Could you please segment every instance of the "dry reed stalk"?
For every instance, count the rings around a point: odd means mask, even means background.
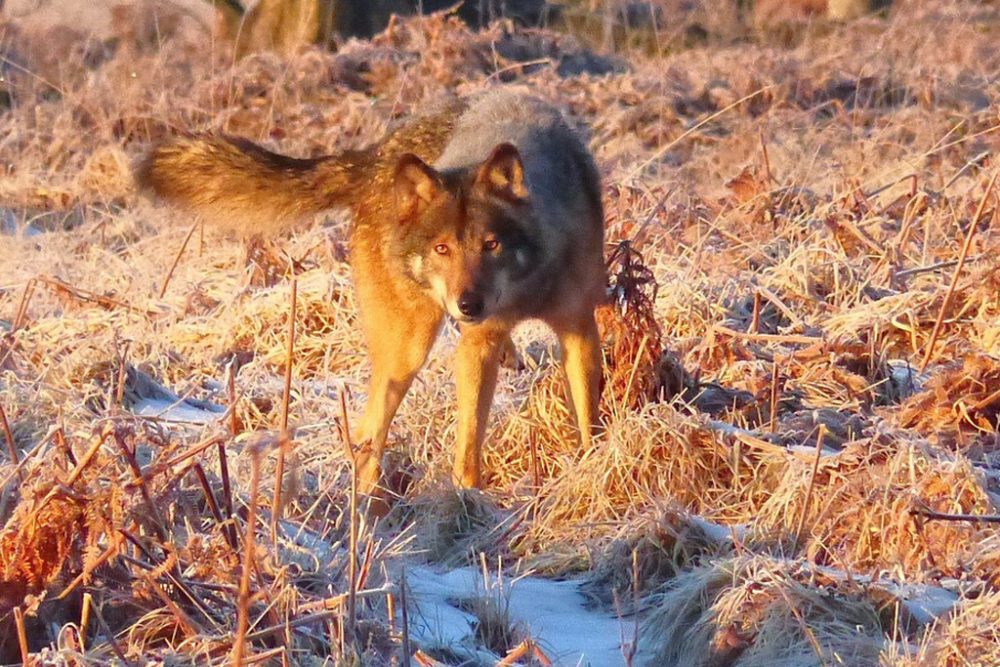
[[[409,630],[407,595],[406,570],[405,563],[401,566],[400,575],[400,583],[399,590],[402,628],[401,629],[401,643],[403,654],[403,658],[402,667],[410,667],[411,663],[411,652]]]
[[[776,433],[778,424],[777,419],[780,379],[777,357],[772,363],[772,378],[770,395],[769,418],[769,425],[768,430],[772,433]]]
[[[948,290],[943,301],[929,339],[926,350],[918,371],[923,373],[933,356],[933,351],[945,317],[971,246],[972,240],[988,200],[991,195],[1000,172],[996,171],[988,184],[985,192],[969,225]]]
[[[717,333],[726,335],[741,339],[757,341],[796,344],[814,344],[822,341],[822,337],[793,334],[772,334],[740,332],[720,324],[713,326],[708,335],[712,335]]]
[[[32,662],[30,655],[23,613],[22,609],[18,606],[13,609],[18,644],[21,657],[21,662],[23,667],[31,667]]]
[[[109,416],[113,417],[117,416],[123,404],[125,390],[128,374],[128,365],[127,361],[130,342],[126,341],[124,348],[119,351],[116,349],[118,360],[118,370],[114,386],[115,391],[109,402],[108,409]]]
[[[251,571],[256,568],[255,552],[256,550],[255,541],[257,502],[261,473],[261,459],[263,455],[263,443],[254,443],[251,449],[251,475],[249,491],[249,500],[244,541],[244,552],[240,577],[237,610],[237,624],[232,653],[232,667],[242,667],[247,649],[247,635],[249,630],[251,598],[250,587]]]
[[[351,440],[346,399],[346,392],[342,390],[339,394],[341,418],[341,436],[345,452],[350,468],[350,478],[348,568],[347,629],[353,646],[357,638],[357,627],[356,604],[358,581],[357,552],[358,538],[358,508],[357,461]]]
[[[952,514],[932,511],[925,508],[914,508],[910,510],[911,515],[919,516],[925,519],[934,520],[978,523],[996,523],[1000,524],[1000,515]]]
[[[761,299],[761,295],[759,291],[755,291],[754,294],[753,307],[751,320],[746,333],[753,334],[760,333],[760,321]]]
[[[22,327],[27,314],[27,310],[37,282],[37,278],[31,278],[26,283],[9,333],[0,338],[0,352],[2,352],[2,356],[0,356],[0,369],[3,369],[14,350],[14,344],[4,339],[12,339],[14,334]]]
[[[529,638],[522,641],[508,652],[504,658],[497,662],[495,667],[511,667],[522,662],[524,658],[528,658],[530,664],[536,662],[544,667],[551,667],[553,663],[549,657],[543,652],[536,642]]]
[[[815,484],[816,476],[822,456],[824,437],[826,433],[826,424],[820,423],[816,446],[815,455],[805,496],[802,507],[802,511],[798,522],[794,536],[794,545],[796,549],[799,547],[802,533],[808,513]]]
[[[640,589],[641,585],[638,549],[634,547],[631,554],[631,581],[633,621],[632,630],[632,636],[626,640],[623,622],[619,610],[619,626],[620,650],[626,667],[632,667],[638,652],[639,621],[640,607]],[[616,607],[618,607],[618,592],[614,590]]]
[[[23,484],[24,478],[23,473],[20,468],[20,462],[13,434],[8,421],[6,413],[2,405],[0,405],[0,425],[2,427],[7,445],[9,455],[12,463],[16,468],[18,480]]]
[[[179,250],[172,263],[164,280],[158,296],[161,300],[164,298],[170,282],[184,252],[193,234],[199,223],[195,222],[190,229],[184,239]]]
[[[143,574],[142,578],[146,583],[149,590],[153,591],[167,610],[170,612],[186,638],[197,636],[201,630],[185,612],[164,592],[162,588],[154,578],[147,574]],[[176,586],[178,582],[175,578],[173,582]]]
[[[205,472],[200,463],[195,463],[192,468],[205,496],[206,502],[211,513],[216,522],[221,524],[224,520],[216,500],[209,481]]]
[[[421,667],[446,667],[444,664],[436,660],[419,649],[413,654],[412,659],[416,660],[417,664]],[[410,658],[408,655],[404,663],[404,667],[410,667]]]
[[[226,535],[229,543],[234,550],[238,548],[236,529],[233,519],[233,504],[232,489],[226,449],[226,441],[220,438],[217,447],[226,513]],[[233,440],[239,435],[239,421],[237,415],[238,398],[235,386],[235,379],[236,371],[235,362],[230,362],[227,366],[227,388],[229,404],[228,409],[230,416],[230,435]]]
[[[90,622],[90,618],[93,602],[93,595],[89,592],[84,592],[82,600],[82,605],[79,624],[80,631],[79,634],[80,647],[81,651],[85,651],[87,646],[87,632]]]
[[[393,592],[388,592],[386,595],[386,624],[390,635],[394,635],[396,633],[395,620],[396,611],[395,596]]]
[[[62,280],[51,276],[40,275],[33,279],[48,286],[57,294],[63,294],[84,302],[93,303],[105,309],[112,310],[116,308],[122,308],[129,311],[150,316],[157,314],[152,311],[134,306],[126,302],[79,287],[71,285]]]
[[[628,174],[623,180],[628,183],[645,170],[649,166],[664,156],[669,150],[702,127],[731,110],[772,89],[774,85],[769,85],[757,89],[713,113],[707,116],[686,130],[677,137],[658,149],[646,160]]]
[[[295,347],[297,296],[297,278],[294,273],[294,267],[290,267],[292,274],[290,289],[290,299],[286,348],[286,361],[284,377],[281,410],[280,432],[275,475],[275,482],[272,501],[271,530],[271,537],[273,542],[277,543],[278,526],[283,510],[282,488],[284,484],[286,453],[293,445],[288,426],[291,386],[293,371]]]
[[[106,640],[112,651],[124,667],[132,667],[133,663],[129,660],[115,638],[115,634],[107,623],[100,608],[94,606],[93,613],[105,636]]]
[[[11,328],[11,333],[17,332],[23,326],[30,300],[37,282],[37,278],[32,278],[27,281]]]
[[[186,450],[170,459],[164,465],[165,468],[171,468],[200,455],[213,446],[225,441],[221,436],[213,435],[190,447]],[[191,465],[198,465],[196,463]]]
[[[765,174],[765,178],[769,188],[774,186],[775,182],[773,175],[767,144],[764,134],[763,128],[761,128],[758,133],[762,156]]]
[[[163,546],[169,544],[169,537],[165,526],[167,525],[157,505],[153,502],[146,478],[135,456],[135,452],[130,448],[118,429],[112,428],[112,438],[123,453],[136,482],[150,518],[153,530]]]
[[[949,268],[955,266],[959,263],[958,259],[937,262],[933,264],[899,271],[895,275],[899,278],[910,277],[924,273],[933,272],[945,268]],[[976,255],[965,259],[966,264],[974,263],[990,258],[986,255]]]

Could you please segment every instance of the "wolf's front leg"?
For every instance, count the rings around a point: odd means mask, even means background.
[[[569,392],[580,432],[582,447],[589,447],[593,433],[598,424],[598,410],[602,369],[601,343],[593,311],[590,310],[576,319],[553,323],[553,327],[560,341],[562,354],[562,362],[569,387]]]
[[[457,486],[465,488],[479,488],[482,483],[482,447],[497,380],[500,358],[509,340],[509,328],[487,324],[463,326],[457,353],[456,374],[458,409],[457,442],[453,471],[453,480]]]
[[[436,307],[420,308],[371,298],[365,299],[365,288],[359,286],[359,294],[362,298],[362,316],[372,364],[372,373],[358,443],[362,448],[357,454],[358,489],[363,495],[380,496],[381,462],[392,420],[418,371],[423,366],[439,330],[442,314]]]

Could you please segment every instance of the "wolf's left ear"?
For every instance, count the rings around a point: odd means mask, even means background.
[[[523,166],[518,149],[512,143],[502,143],[494,148],[489,158],[481,165],[477,174],[476,182],[486,188],[492,193],[515,203],[519,203],[528,200],[528,191],[525,183]]]

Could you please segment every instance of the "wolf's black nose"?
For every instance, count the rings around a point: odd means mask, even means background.
[[[484,302],[482,297],[478,295],[470,293],[465,293],[460,296],[457,306],[460,312],[467,317],[478,317],[483,313],[484,307]]]

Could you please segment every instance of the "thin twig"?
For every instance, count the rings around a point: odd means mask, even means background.
[[[144,476],[133,451],[117,429],[113,429],[112,437],[124,455],[139,488],[141,496],[149,514],[150,522],[157,537],[162,545],[167,545],[169,541],[163,518],[159,511],[158,506],[154,503]]]
[[[23,473],[20,468],[20,462],[13,434],[9,424],[7,416],[1,404],[0,407],[0,424],[2,426],[8,449],[8,451],[12,464],[17,467],[17,475],[20,482],[24,482]]]
[[[753,333],[742,332],[720,325],[716,325],[710,330],[710,334],[714,333],[718,333],[746,340],[755,340],[759,341],[796,344],[813,344],[824,340],[820,337],[792,334],[775,334]]]
[[[972,240],[981,217],[992,192],[1000,171],[997,171],[991,178],[975,214],[972,219],[958,258],[957,264],[949,287],[940,309],[926,349],[925,355],[918,370],[922,374],[932,358],[934,348],[955,290],[970,248]]]
[[[195,463],[192,467],[203,490],[206,500],[209,509],[217,523],[221,524],[224,520],[216,500],[209,481],[203,467],[199,463]]]
[[[959,260],[955,259],[938,262],[930,265],[911,268],[899,271],[895,273],[895,278],[903,278],[934,271],[945,268],[949,268],[958,264]],[[981,254],[966,258],[965,263],[971,263],[978,262],[988,258],[986,254]]]
[[[82,606],[79,625],[79,639],[81,651],[85,651],[87,646],[87,629],[89,625],[92,606],[93,604],[93,597],[91,593],[85,592],[82,597]]]
[[[802,509],[794,539],[794,547],[798,548],[800,541],[806,518],[808,514],[819,465],[822,457],[823,443],[826,431],[826,424],[820,424],[817,439],[815,456],[811,473]]]
[[[301,607],[300,610],[309,612],[295,619],[259,630],[247,635],[248,641],[255,641],[281,632],[288,628],[295,628],[342,613],[343,606],[349,597],[345,594],[324,599],[320,605],[313,604]],[[363,598],[376,597],[395,592],[396,586],[389,584],[379,588],[357,592],[357,598]]]
[[[106,640],[112,651],[125,667],[131,667],[133,663],[129,661],[115,639],[113,632],[105,620],[101,611],[98,607],[94,607],[93,612],[101,628],[105,635]]]
[[[26,283],[10,333],[16,332],[23,325],[30,299],[33,293],[37,278],[32,278]]]
[[[405,571],[405,564],[401,567],[400,578],[400,586],[399,590],[402,628],[402,635],[401,640],[403,655],[402,667],[411,667],[411,652],[409,632],[407,597],[406,570]]]
[[[49,276],[38,276],[34,279],[82,301],[91,302],[107,309],[118,307],[134,312],[150,315],[155,315],[153,311],[137,307],[125,302],[78,287],[69,284],[57,278]]]
[[[238,611],[236,635],[233,647],[233,667],[242,667],[246,651],[247,635],[249,627],[250,601],[250,585],[251,571],[254,566],[255,550],[255,530],[257,507],[257,501],[260,479],[261,458],[262,454],[258,449],[252,450],[250,490],[249,502],[244,542],[244,551],[238,598]]]
[[[223,496],[226,513],[226,536],[233,549],[237,549],[237,539],[235,526],[232,520],[233,516],[233,501],[227,454],[225,447],[225,441],[219,440],[218,445],[218,452],[223,489]],[[235,361],[231,361],[228,370],[228,390],[229,396],[230,428],[231,436],[235,439],[239,433],[239,420],[236,412],[238,401],[235,385],[235,376],[237,372]]]
[[[349,559],[348,568],[347,628],[352,646],[356,638],[356,596],[358,583],[357,576],[358,510],[357,502],[358,498],[358,480],[357,461],[351,440],[347,414],[346,391],[340,391],[341,422],[341,433],[346,455],[350,465],[349,549],[348,554]]]
[[[294,357],[294,347],[296,332],[297,290],[297,278],[294,274],[291,279],[290,296],[290,308],[286,348],[286,365],[284,377],[282,409],[281,414],[281,431],[288,432],[289,406]]]
[[[621,182],[628,182],[637,176],[653,163],[663,157],[668,151],[687,137],[708,123],[734,108],[773,88],[773,85],[768,85],[754,91],[733,102],[725,107],[709,115],[654,152],[652,156],[630,172]]]
[[[199,223],[195,222],[190,229],[185,237],[179,250],[165,278],[158,296],[159,299],[163,300],[169,284],[183,254],[194,232],[197,228]]]
[[[291,281],[291,288],[286,353],[286,362],[282,400],[281,419],[281,426],[275,474],[275,481],[272,501],[271,532],[272,541],[277,542],[278,526],[282,513],[282,488],[284,481],[286,454],[292,443],[288,428],[292,372],[294,361],[294,353],[295,329],[297,294],[297,278],[293,273]]]
[[[22,664],[25,667],[29,667],[32,663],[27,639],[27,635],[24,621],[23,610],[19,607],[14,607],[14,617]]]
[[[1000,515],[979,515],[942,513],[922,508],[913,508],[909,511],[911,515],[918,515],[926,519],[935,520],[960,522],[987,523],[996,523],[1000,524]]]
[[[769,431],[774,434],[777,430],[777,417],[780,377],[778,363],[776,359],[772,362],[772,380],[770,397],[769,424]]]

